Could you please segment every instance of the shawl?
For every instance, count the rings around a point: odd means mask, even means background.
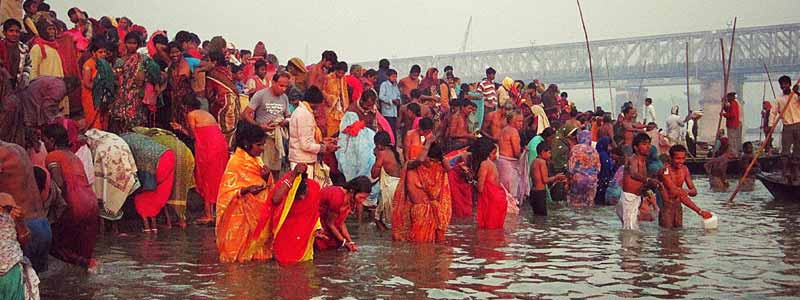
[[[259,57],[266,58],[267,54],[267,50],[264,43],[260,40],[255,46],[252,55],[254,57]]]
[[[99,112],[105,111],[108,106],[116,99],[116,95],[117,81],[111,66],[105,59],[97,59],[96,62],[97,74],[93,82],[92,91],[92,95],[94,106],[99,108]]]
[[[161,157],[169,148],[166,147],[156,142],[152,139],[144,135],[137,133],[125,133],[120,136],[129,146],[136,162],[137,172],[143,190],[151,191],[156,189],[157,184],[156,175],[157,167]]]
[[[426,72],[425,76],[420,83],[418,88],[420,91],[424,91],[428,90],[432,87],[438,87],[438,79],[433,75],[434,73],[435,68],[429,68]]]
[[[148,41],[146,46],[147,50],[147,54],[148,53],[150,57],[155,57],[156,53],[157,53],[157,49],[154,42],[154,38],[159,35],[167,37],[166,36],[166,32],[162,30],[158,30],[153,33]]]
[[[530,107],[532,114],[537,118],[537,135],[542,133],[545,128],[552,127],[542,105],[533,105]]]

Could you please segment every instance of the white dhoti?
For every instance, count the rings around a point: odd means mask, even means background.
[[[639,211],[639,207],[641,203],[641,196],[626,192],[623,192],[622,198],[618,203],[616,208],[616,212],[623,224],[623,230],[639,230],[638,219]]]
[[[517,196],[518,189],[521,177],[519,159],[510,157],[502,156],[498,156],[496,163],[499,175],[499,180],[502,186],[515,197]]]
[[[392,201],[398,184],[400,179],[399,177],[394,177],[387,174],[384,169],[381,169],[380,184],[381,197],[376,212],[376,218],[382,221],[386,224],[390,224],[392,216]]]

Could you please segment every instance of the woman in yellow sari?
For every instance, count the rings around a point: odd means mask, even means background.
[[[272,249],[271,230],[256,230],[260,221],[271,216],[272,211],[271,206],[268,202],[268,191],[272,186],[269,170],[265,168],[260,157],[263,151],[266,136],[263,130],[256,126],[247,124],[241,127],[241,132],[236,138],[236,148],[228,163],[222,179],[217,204],[216,229],[217,244],[221,262],[244,262],[254,260],[268,260],[272,258]]]

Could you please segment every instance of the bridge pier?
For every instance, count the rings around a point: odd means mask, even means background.
[[[716,131],[720,118],[721,104],[721,100],[723,96],[723,80],[716,78],[700,78],[701,93],[701,99],[699,103],[703,110],[704,116],[699,122],[698,140],[711,143],[716,140]],[[732,75],[728,83],[728,92],[736,92],[740,98],[743,93],[743,87],[745,79],[744,76],[734,76]],[[744,103],[740,103],[740,109],[744,107]],[[723,130],[725,123],[723,118],[722,123]]]

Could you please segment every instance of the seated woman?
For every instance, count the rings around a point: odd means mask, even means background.
[[[257,126],[246,124],[241,129],[236,137],[236,149],[227,164],[219,189],[219,197],[216,202],[217,206],[216,224],[215,231],[217,239],[217,245],[221,262],[243,262],[255,260],[267,260],[272,258],[272,250],[269,244],[271,235],[269,228],[272,209],[268,201],[268,191],[272,186],[269,169],[265,168],[260,158],[266,139],[266,133]]]
[[[97,265],[93,255],[94,247],[97,239],[98,223],[98,199],[87,179],[83,165],[77,156],[70,149],[70,145],[66,129],[61,124],[52,124],[46,126],[43,131],[45,145],[49,152],[46,161],[52,180],[62,190],[67,206],[65,213],[52,225],[53,236],[52,255],[66,262],[91,270]]]
[[[299,162],[292,171],[288,172],[278,181],[269,198],[272,202],[274,210],[271,225],[274,239],[273,243],[274,257],[279,263],[286,264],[313,260],[315,238],[326,239],[320,219],[320,187],[318,183],[308,178],[306,172],[307,166]]]
[[[22,247],[30,241],[31,233],[25,223],[23,210],[17,206],[13,197],[6,193],[0,193],[0,299],[12,299],[16,300],[27,299],[39,299],[38,283],[39,279],[29,262],[23,255]]]
[[[144,224],[143,232],[157,232],[156,216],[167,203],[173,187],[176,157],[173,151],[144,135],[136,133],[125,133],[120,136],[128,145],[134,157],[141,188],[134,197],[134,205]]]
[[[359,176],[346,183],[344,187],[336,186],[329,186],[320,190],[320,217],[323,227],[323,233],[329,238],[325,239],[317,239],[315,242],[316,249],[321,250],[335,249],[345,247],[350,251],[357,251],[356,245],[352,240],[346,225],[345,221],[353,209],[364,203],[371,191],[372,183],[366,176]]]

